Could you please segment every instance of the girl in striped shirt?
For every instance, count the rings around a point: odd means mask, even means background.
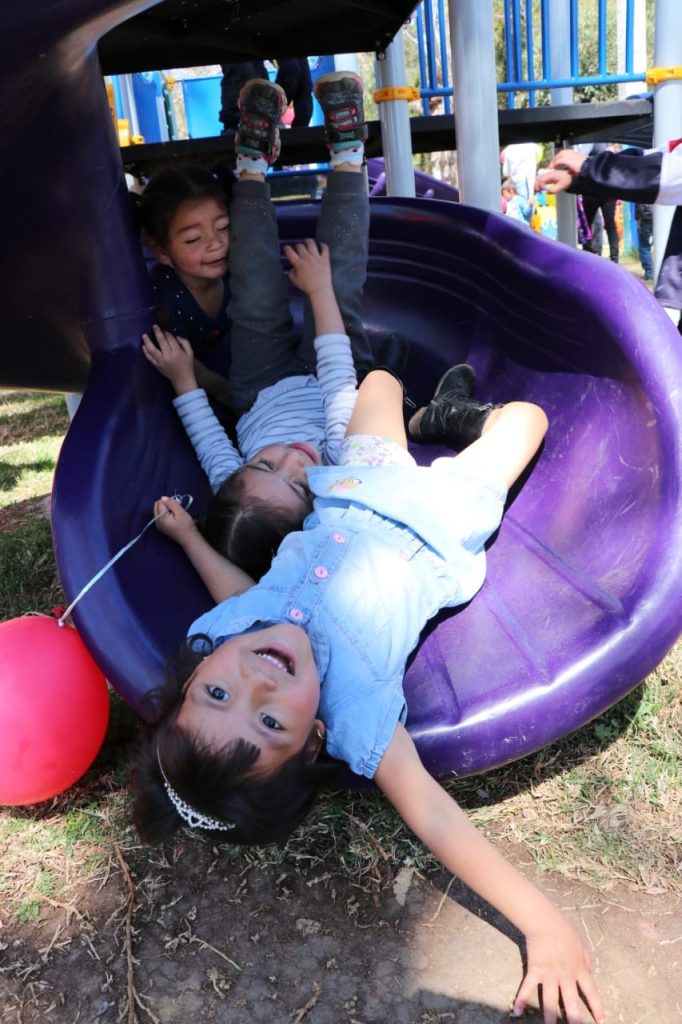
[[[230,204],[232,359],[228,390],[229,401],[238,417],[236,447],[211,410],[205,391],[198,387],[190,343],[155,325],[153,338],[143,335],[143,352],[155,368],[170,380],[176,393],[175,405],[215,495],[201,526],[210,544],[256,579],[266,571],[282,537],[300,525],[313,506],[305,471],[314,465],[335,463],[355,403],[358,373],[363,376],[375,363],[359,316],[368,252],[369,206],[364,161],[364,123],[361,79],[351,73],[339,72],[319,78],[315,91],[325,114],[325,129],[333,168],[321,206],[316,239],[283,248],[291,267],[289,279],[306,297],[302,338],[294,335],[287,278],[281,271],[276,217],[264,175],[279,153],[278,123],[287,103],[281,88],[267,81],[251,80],[240,92],[241,125],[236,141],[238,178]],[[404,346],[394,341],[385,357],[394,364],[404,358]]]

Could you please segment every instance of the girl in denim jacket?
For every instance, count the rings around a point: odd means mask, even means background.
[[[544,1024],[555,1024],[560,998],[569,1024],[583,1022],[581,992],[597,1022],[604,1018],[587,951],[564,915],[477,832],[461,809],[424,768],[404,722],[407,711],[402,686],[405,664],[423,626],[438,610],[471,600],[485,576],[484,544],[500,523],[507,491],[537,451],[547,428],[544,411],[521,401],[494,408],[472,403],[473,371],[463,365],[446,372],[429,406],[415,413],[409,433],[424,441],[441,435],[458,447],[478,436],[458,457],[437,458],[430,467],[417,467],[407,451],[400,384],[387,371],[372,372],[361,385],[338,466],[312,467],[307,474],[315,505],[302,530],[285,538],[269,572],[257,584],[209,548],[179,504],[165,497],[157,502],[160,530],[183,547],[218,603],[191,626],[187,645],[194,667],[159,694],[158,721],[149,733],[137,771],[136,825],[145,841],[162,841],[185,823],[239,844],[282,841],[307,813],[331,766],[315,761],[322,748],[377,784],[412,829],[441,862],[525,933],[529,965],[513,1006],[519,1016],[533,990],[542,984]]]

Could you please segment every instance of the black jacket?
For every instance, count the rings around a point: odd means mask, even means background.
[[[656,296],[663,305],[682,310],[682,205],[682,157],[682,140],[677,140],[664,149],[645,151],[628,150],[618,154],[608,151],[588,157],[578,175],[574,178],[569,191],[599,199],[619,198],[625,201],[650,204],[677,205],[655,291]]]

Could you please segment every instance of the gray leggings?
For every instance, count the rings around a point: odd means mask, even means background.
[[[276,219],[268,184],[241,180],[235,186],[230,207],[230,278],[231,298],[227,311],[232,323],[231,344],[232,358],[229,381],[229,390],[233,408],[240,413],[250,408],[261,390],[286,377],[316,372],[313,317],[306,299],[302,339],[294,334],[290,307],[289,284],[280,263],[280,245]],[[357,373],[361,376],[370,369],[374,361],[360,313],[368,256],[369,208],[366,174],[333,170],[329,175],[326,191],[322,199],[316,239],[330,246],[333,286],[351,346]]]

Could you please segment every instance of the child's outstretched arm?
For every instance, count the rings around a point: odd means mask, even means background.
[[[156,524],[158,530],[173,540],[182,548],[201,578],[214,600],[218,603],[244,592],[254,586],[254,581],[242,570],[218,553],[204,538],[199,531],[195,522],[179,502],[172,498],[163,496],[156,501],[154,507],[154,514],[160,516]]]
[[[345,329],[332,284],[330,252],[328,246],[324,243],[320,245],[313,239],[308,239],[293,246],[285,244],[283,251],[291,266],[289,277],[291,283],[307,295],[313,315],[316,335],[335,333],[345,334]]]
[[[477,470],[502,481],[508,488],[515,482],[537,452],[548,428],[547,415],[538,405],[526,402],[513,402],[492,410],[485,423],[481,436],[457,456],[458,465],[469,467],[474,474]]]
[[[316,373],[325,407],[327,455],[331,463],[336,461],[357,396],[357,378],[350,344],[333,288],[329,247],[309,239],[295,246],[285,246],[284,251],[291,264],[290,280],[308,296],[313,316],[315,329]]]
[[[196,375],[196,363],[189,341],[155,325],[154,330],[156,345],[148,335],[143,335],[143,351],[148,361],[172,384],[177,396],[173,403],[214,493],[227,478],[240,468],[244,461],[211,408],[203,387]]]
[[[604,1020],[603,1005],[593,977],[590,957],[578,935],[563,914],[477,831],[457,804],[424,768],[411,738],[403,726],[398,725],[374,779],[411,829],[429,848],[445,867],[499,911],[526,936],[528,969],[514,1000],[513,1015],[520,1016],[533,992],[541,985],[544,1024],[557,1024],[561,999],[567,1024],[584,1024],[583,998],[597,1024]]]

